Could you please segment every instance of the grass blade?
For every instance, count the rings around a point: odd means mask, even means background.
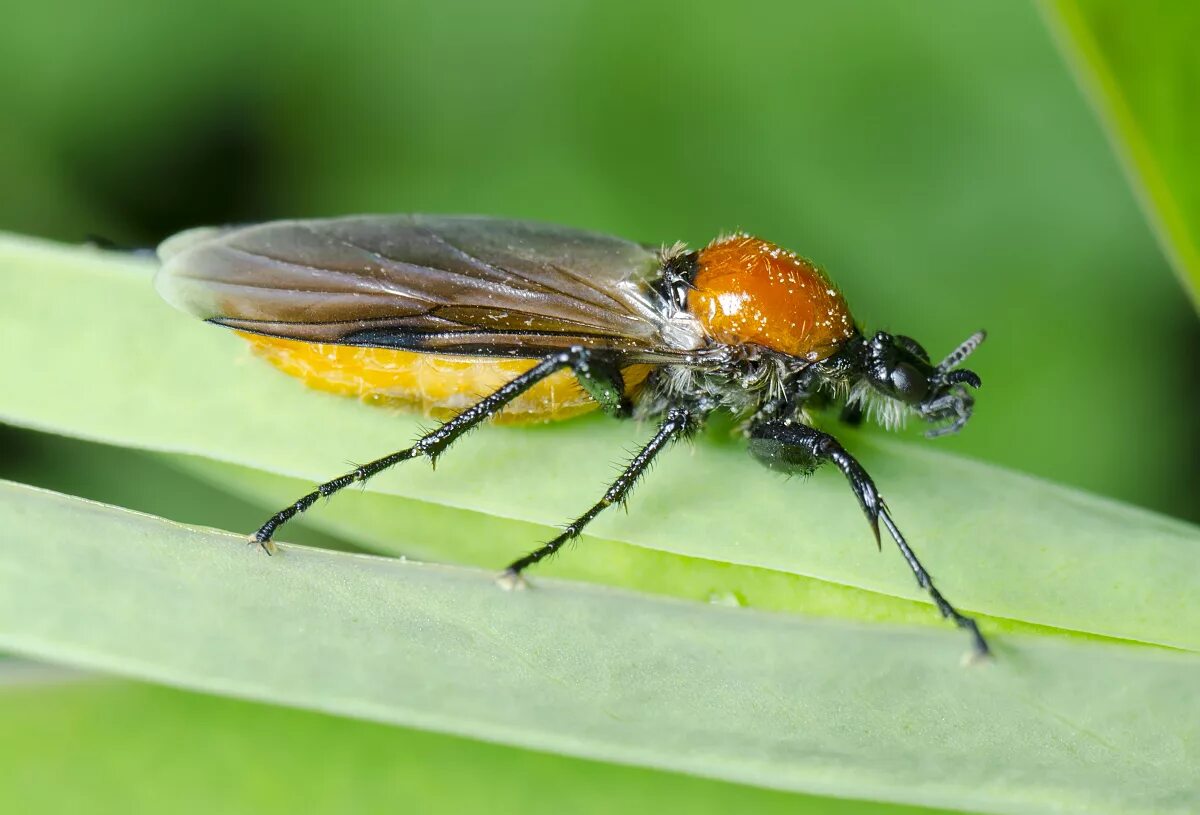
[[[1200,119],[1196,112],[1196,89],[1200,81],[1200,62],[1196,57],[1196,37],[1200,29],[1200,7],[1191,2],[1131,3],[1108,0],[1044,0],[1043,8],[1061,46],[1098,113],[1163,248],[1195,305],[1200,310],[1200,163],[1195,146],[1200,140]]]
[[[1200,657],[1157,649],[1012,637],[998,662],[967,671],[948,664],[962,649],[955,632],[858,625],[666,600],[583,584],[543,580],[538,589],[512,595],[495,590],[487,573],[295,547],[270,560],[253,551],[240,536],[190,529],[146,516],[17,485],[0,484],[0,645],[26,654],[204,690],[613,761],[658,767],[778,788],[995,812],[1187,812],[1200,804],[1192,757],[1200,747],[1200,731],[1191,692],[1200,676]]]
[[[0,754],[6,782],[0,785],[0,812],[168,812],[174,815],[256,815],[404,811],[433,815],[485,812],[497,814],[556,815],[566,810],[581,815],[657,815],[665,811],[712,815],[744,810],[766,815],[947,815],[922,808],[798,795],[637,768],[604,764],[423,732],[133,683],[94,680],[63,687],[12,687],[0,665],[0,719],[6,724]],[[153,767],[154,783],[147,783],[146,767]],[[171,742],[170,756],[164,756],[163,742]]]

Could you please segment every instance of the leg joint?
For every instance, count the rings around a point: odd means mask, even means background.
[[[560,364],[566,366],[575,366],[586,362],[592,353],[582,345],[575,345],[563,351],[559,352],[554,359]]]

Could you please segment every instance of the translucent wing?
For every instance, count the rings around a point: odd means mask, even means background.
[[[200,317],[241,330],[309,341],[479,355],[536,356],[573,345],[615,350],[644,361],[680,359],[703,344],[702,335],[687,324],[686,315],[670,318],[663,299],[648,285],[659,273],[658,253],[638,243],[584,231],[538,223],[478,217],[397,215],[275,222],[243,227],[195,229],[170,238],[157,249],[163,264],[155,286],[169,302]]]

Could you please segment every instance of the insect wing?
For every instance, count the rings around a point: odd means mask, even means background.
[[[309,341],[482,355],[535,356],[576,344],[619,351],[645,361],[679,358],[693,340],[666,323],[665,306],[648,284],[658,274],[659,255],[641,244],[589,232],[538,223],[478,217],[397,215],[275,222],[243,227],[194,229],[169,238],[158,249],[163,265],[155,284],[168,302],[205,319],[242,330]]]

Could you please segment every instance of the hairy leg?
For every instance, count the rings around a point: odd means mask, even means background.
[[[762,423],[752,428],[750,445],[752,453],[771,468],[791,472],[809,472],[827,461],[833,462],[846,477],[870,524],[878,546],[880,542],[879,524],[881,520],[914,574],[919,586],[927,591],[941,614],[971,635],[975,653],[980,657],[989,655],[989,648],[974,619],[960,613],[944,598],[894,522],[872,479],[858,462],[833,436],[800,423],[779,420]]]
[[[270,554],[274,548],[270,540],[280,526],[309,508],[320,498],[330,496],[353,484],[361,482],[403,461],[424,456],[433,461],[461,436],[499,411],[508,403],[543,379],[564,368],[585,369],[585,376],[593,388],[613,390],[614,384],[606,385],[604,377],[609,370],[605,365],[592,363],[592,353],[580,346],[549,355],[528,371],[515,378],[455,417],[419,439],[412,446],[358,467],[352,471],[322,484],[269,518],[253,536],[251,541],[258,543]]]
[[[656,456],[669,446],[672,441],[693,432],[698,422],[696,414],[686,408],[671,408],[666,413],[652,439],[636,454],[598,502],[567,526],[561,534],[529,554],[513,562],[501,575],[501,585],[511,588],[520,585],[520,575],[523,570],[558,551],[565,543],[579,535],[588,523],[608,507],[623,502],[640,476],[645,472]]]

